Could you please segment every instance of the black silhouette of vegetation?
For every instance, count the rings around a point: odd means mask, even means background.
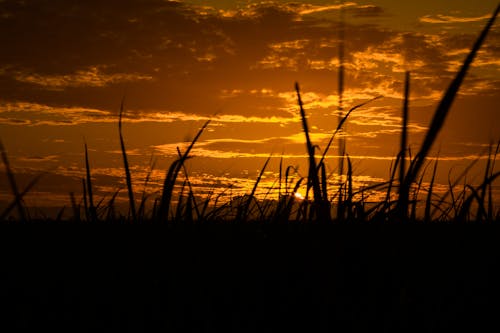
[[[212,203],[212,194],[198,200],[190,182],[185,162],[193,156],[189,154],[211,121],[205,122],[184,153],[178,149],[178,157],[170,166],[166,174],[161,195],[157,198],[149,198],[144,190],[138,211],[135,203],[131,171],[129,167],[122,129],[124,106],[123,99],[120,107],[118,123],[119,137],[124,166],[124,170],[129,202],[128,214],[124,216],[115,207],[116,192],[105,205],[102,199],[96,206],[87,144],[84,145],[86,177],[82,180],[83,194],[83,218],[79,205],[72,194],[73,221],[101,222],[126,221],[131,223],[144,222],[164,223],[171,221],[226,221],[243,222],[251,220],[276,221],[305,221],[326,223],[357,222],[416,222],[422,220],[426,222],[436,221],[463,222],[472,220],[483,221],[499,220],[500,211],[493,204],[492,185],[500,173],[493,171],[498,151],[498,145],[494,154],[489,154],[483,181],[479,186],[465,185],[457,194],[456,185],[467,173],[462,174],[453,184],[449,183],[449,189],[443,197],[436,199],[433,190],[437,164],[436,160],[425,200],[419,195],[428,161],[427,157],[442,127],[467,72],[498,14],[498,7],[479,36],[438,105],[420,148],[413,159],[408,149],[408,131],[410,80],[410,73],[406,73],[404,87],[400,150],[391,169],[391,178],[386,182],[355,190],[352,183],[353,173],[351,162],[345,149],[345,142],[339,146],[339,160],[338,173],[341,180],[334,195],[330,195],[329,176],[326,171],[326,158],[337,135],[341,132],[352,112],[381,96],[355,106],[340,116],[338,125],[327,144],[323,150],[312,142],[306,112],[303,106],[298,83],[295,84],[299,112],[305,137],[308,166],[307,177],[298,179],[290,192],[292,174],[297,172],[291,166],[287,167],[283,180],[281,159],[279,179],[279,198],[274,202],[257,200],[255,193],[270,158],[266,161],[250,193],[242,198],[238,197],[217,206],[219,197]],[[37,181],[38,177],[23,191],[19,190],[4,147],[0,144],[2,159],[14,198],[0,216],[4,220],[10,215],[13,208],[17,208],[19,221],[29,221],[23,198]],[[369,205],[364,194],[370,190],[386,191],[386,199],[374,205]],[[304,180],[306,187],[305,200],[297,201],[295,195]],[[417,205],[423,200],[425,206],[423,217],[417,218]],[[147,211],[146,205],[147,199],[154,200],[153,211]],[[284,180],[286,193],[281,193],[281,185]],[[60,220],[65,210],[61,209],[56,220]],[[322,151],[319,160],[315,159],[318,151]],[[183,183],[178,180],[181,174],[185,177]],[[344,85],[340,73],[339,84]],[[347,162],[347,172],[342,171]],[[146,187],[151,170],[145,181]],[[339,86],[339,95],[344,89]],[[312,190],[312,199],[308,196]]]

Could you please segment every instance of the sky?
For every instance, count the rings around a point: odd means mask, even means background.
[[[130,161],[135,190],[142,193],[146,176],[154,163],[151,181],[145,190],[153,197],[157,194],[168,166],[177,156],[177,146],[183,150],[206,120],[213,119],[196,145],[187,167],[196,192],[200,196],[211,190],[224,191],[229,196],[249,191],[266,158],[272,154],[262,188],[264,192],[275,182],[281,156],[285,165],[298,166],[296,177],[307,175],[305,142],[293,83],[299,83],[314,143],[323,149],[338,123],[338,61],[339,28],[343,26],[345,38],[344,109],[349,108],[378,96],[382,97],[353,112],[345,125],[346,150],[353,162],[356,186],[369,185],[387,179],[399,146],[404,73],[411,72],[409,127],[409,149],[417,150],[439,100],[497,4],[497,0],[425,0],[417,1],[381,0],[336,1],[198,1],[134,0],[128,1],[24,0],[0,0],[0,135],[21,188],[41,172],[44,176],[25,199],[33,207],[59,207],[69,204],[69,191],[82,198],[81,179],[84,175],[84,142],[88,143],[90,163],[98,198],[107,198],[120,188],[119,198],[125,200],[125,180],[118,136],[117,120],[122,98],[125,108],[123,133]],[[439,178],[442,188],[477,157],[484,156],[467,179],[473,184],[481,179],[482,162],[490,144],[500,140],[498,109],[500,98],[500,28],[497,21],[469,71],[431,155],[440,157]],[[0,172],[0,208],[12,199],[3,168]],[[333,184],[338,150],[332,149],[327,160]]]

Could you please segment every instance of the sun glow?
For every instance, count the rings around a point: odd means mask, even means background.
[[[300,200],[304,200],[304,199],[303,195],[298,192],[297,193],[296,191],[294,195],[296,199]]]

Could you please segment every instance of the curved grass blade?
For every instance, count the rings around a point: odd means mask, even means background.
[[[194,145],[197,141],[203,132],[209,124],[211,120],[207,120],[204,124],[200,129],[195,137],[192,141],[183,155],[172,163],[168,171],[164,181],[163,189],[158,211],[156,215],[156,221],[164,221],[168,220],[171,199],[176,180],[182,166],[188,157],[188,156]]]
[[[81,178],[82,183],[83,201],[84,205],[84,209],[85,221],[89,223],[90,219],[88,207],[87,194],[85,178]]]
[[[19,201],[21,201],[24,196],[33,188],[43,175],[44,174],[39,174],[41,175],[36,176],[26,187],[22,192],[17,195],[19,196],[15,198],[6,208],[2,213],[0,217],[0,221],[3,221],[10,213],[14,208],[18,206]],[[24,220],[22,221],[26,221],[28,220]]]
[[[476,188],[469,185],[465,185],[473,192],[467,198],[462,205],[459,215],[458,220],[463,222],[467,220],[467,216],[469,215],[471,206],[475,198],[479,206],[479,216],[476,216],[476,220],[477,219],[484,215],[487,219],[487,214],[484,206],[484,202],[481,198],[479,193],[490,184],[499,176],[500,176],[500,172],[498,172],[493,174],[483,181],[483,183]]]
[[[119,130],[119,136],[124,166],[126,178],[126,181],[128,192],[130,210],[132,217],[132,221],[137,223],[137,217],[135,203],[131,177],[128,160],[125,146],[122,131],[122,118],[124,110],[124,97],[121,102],[119,114],[119,120],[118,124]]]
[[[194,196],[194,193],[191,182],[190,182],[186,166],[184,163],[182,166],[187,183],[189,189],[189,193],[188,200],[192,200],[192,206],[190,201],[189,203],[190,207],[190,208],[194,207],[197,218],[198,219],[200,218],[200,214],[199,209]],[[177,146],[177,150],[179,157],[179,158],[183,158],[180,150]],[[192,216],[191,214],[191,218],[192,220]]]
[[[244,204],[243,209],[239,210],[239,213],[236,219],[236,222],[244,222],[247,220],[249,211],[250,205],[254,197],[256,191],[264,173],[267,166],[272,156],[269,156],[266,160],[258,176],[250,194]]]
[[[92,184],[90,168],[88,154],[88,149],[86,141],[84,144],[85,152],[85,156],[86,176],[87,188],[86,188],[88,196],[89,211],[89,215],[91,222],[97,222],[97,211],[94,205],[93,197]]]
[[[408,219],[408,209],[409,191],[409,187],[403,186],[406,170],[406,161],[407,139],[408,115],[409,96],[410,82],[410,73],[406,71],[405,76],[405,80],[404,95],[402,115],[402,126],[400,148],[400,152],[401,158],[400,162],[399,179],[399,190],[398,207],[399,211],[400,219],[404,221]]]
[[[460,174],[454,182],[450,185],[448,190],[440,199],[438,203],[438,207],[439,206],[445,202],[449,195],[453,196],[452,195],[452,190],[456,187],[472,168],[480,159],[481,158],[483,153],[481,153],[478,157],[469,164]],[[433,209],[432,213],[431,211],[431,216],[435,216],[434,215],[437,211],[437,209]],[[425,174],[425,169],[424,172]]]
[[[22,203],[22,197],[18,189],[14,174],[10,166],[9,159],[8,161],[7,153],[1,140],[0,141],[0,152],[3,163],[5,167],[6,172],[14,198],[15,205],[17,208],[19,217],[23,222],[27,222],[27,218],[25,213],[25,209]]]
[[[346,154],[347,164],[348,168],[347,173],[347,194],[345,202],[346,200],[347,215],[348,221],[351,221],[352,217],[352,212],[353,212],[352,208],[353,196],[353,184],[352,173],[353,175],[352,164],[349,155]]]
[[[150,163],[149,162],[150,167],[144,182],[142,195],[138,211],[138,218],[141,220],[145,220],[145,209],[146,201],[149,196],[147,194],[146,190],[156,163],[156,159],[154,159],[152,154],[151,158]]]
[[[70,192],[69,194],[72,207],[73,211],[73,218],[75,222],[79,223],[80,221],[80,207],[76,202],[75,196],[73,192]]]
[[[458,91],[466,75],[469,68],[482,45],[500,10],[500,4],[499,4],[478,38],[475,42],[470,52],[467,56],[462,66],[451,83],[440,102],[435,112],[423,142],[405,179],[403,186],[409,188],[417,176],[424,163],[427,156],[443,125]]]
[[[425,208],[424,217],[424,221],[426,222],[430,222],[431,220],[431,215],[430,213],[432,200],[433,190],[438,163],[438,159],[436,159],[433,170],[431,181],[429,187],[428,195],[427,195]]]
[[[297,94],[297,98],[300,110],[300,113],[302,121],[302,125],[306,138],[306,144],[308,155],[309,162],[308,183],[308,189],[310,185],[313,189],[314,203],[315,208],[317,216],[316,214],[317,219],[324,222],[330,220],[330,213],[328,207],[325,205],[321,191],[315,158],[315,150],[310,138],[309,129],[307,122],[307,120],[300,95],[300,91],[298,83],[295,83],[295,89]]]
[[[322,163],[324,160],[333,142],[335,137],[342,128],[344,124],[352,112],[359,108],[364,106],[370,103],[383,97],[384,96],[380,95],[369,100],[359,104],[351,108],[343,117],[339,122],[339,123],[336,129],[332,135],[324,151],[320,160],[319,161],[318,165]]]

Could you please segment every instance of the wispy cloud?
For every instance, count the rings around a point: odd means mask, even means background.
[[[43,163],[51,161],[51,162],[54,161],[55,162],[59,160],[60,156],[58,155],[48,155],[46,156],[34,156],[20,157],[18,160],[25,162]]]
[[[51,106],[37,103],[23,102],[0,102],[0,123],[14,125],[54,125],[58,126],[84,124],[85,123],[102,123],[117,122],[117,113],[110,111],[97,109],[77,107]],[[298,117],[282,117],[272,116],[266,117],[235,115],[228,114],[208,116],[184,113],[179,111],[157,110],[130,110],[123,116],[127,121],[136,123],[141,122],[165,122],[167,123],[189,121],[200,122],[211,119],[215,123],[265,123],[286,124],[300,121]]]
[[[93,66],[84,70],[77,70],[74,74],[56,75],[45,75],[34,73],[19,72],[13,76],[18,81],[38,85],[48,89],[59,90],[70,87],[104,87],[108,85],[125,82],[148,81],[153,80],[153,76],[149,75],[134,73],[116,73],[108,74],[103,72],[102,67],[97,66]]]
[[[266,10],[271,9],[276,9],[296,15],[295,21],[300,21],[302,16],[305,16],[334,11],[338,11],[341,9],[346,9],[346,11],[356,17],[366,17],[379,16],[383,11],[381,7],[373,5],[362,5],[355,2],[350,2],[328,5],[320,5],[311,3],[271,1],[264,1],[260,2],[247,3],[246,5],[231,9],[215,9],[214,7],[205,5],[193,6],[198,14],[204,16],[208,16],[213,15],[225,18],[252,18],[259,17],[265,14]]]
[[[436,15],[427,15],[419,18],[419,22],[438,24],[462,23],[476,22],[484,20],[489,18],[492,15],[486,15],[474,17],[465,17],[453,16],[438,14]]]
[[[301,15],[306,15],[321,12],[329,11],[334,10],[338,10],[342,8],[357,6],[357,3],[353,2],[347,2],[343,4],[329,5],[319,5],[305,4],[300,7],[299,6],[298,13]]]

